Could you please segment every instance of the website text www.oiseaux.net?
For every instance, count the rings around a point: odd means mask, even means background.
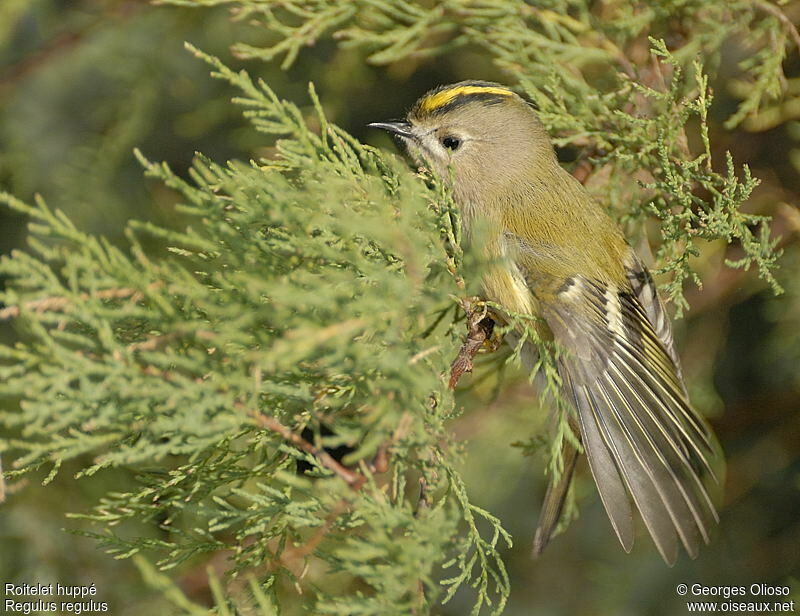
[[[685,603],[688,612],[703,613],[791,613],[796,611],[796,604],[794,600],[788,598],[791,591],[788,586],[772,586],[765,584],[755,583],[748,586],[708,586],[700,584],[687,585],[682,583],[676,587],[677,595],[693,598]]]

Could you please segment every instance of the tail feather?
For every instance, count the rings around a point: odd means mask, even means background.
[[[561,474],[557,481],[551,481],[548,485],[544,498],[533,543],[532,554],[534,558],[539,557],[549,543],[553,536],[563,512],[564,505],[566,500],[579,453],[578,449],[570,443],[565,441],[562,451],[564,466]]]

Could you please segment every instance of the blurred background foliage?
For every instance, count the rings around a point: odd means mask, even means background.
[[[39,192],[83,229],[121,242],[124,222],[133,217],[179,228],[175,194],[159,182],[145,180],[132,148],[184,174],[197,150],[217,161],[270,157],[271,144],[247,126],[227,84],[208,78],[208,67],[183,49],[184,40],[265,81],[284,99],[307,102],[307,82],[313,81],[329,119],[361,139],[389,148],[389,140],[366,130],[366,122],[397,117],[427,88],[467,78],[508,82],[515,58],[522,63],[525,51],[509,45],[506,55],[487,53],[475,18],[515,5],[523,13],[534,5],[561,17],[553,24],[619,21],[618,40],[628,40],[624,61],[647,72],[647,35],[660,37],[687,58],[701,55],[715,99],[708,113],[711,141],[717,166],[729,149],[738,165],[746,163],[761,182],[746,205],[746,211],[771,216],[771,230],[785,253],[775,274],[786,293],[777,296],[753,271],[726,268],[724,260],[741,256],[737,246],[709,245],[692,261],[704,284],[686,288],[689,308],[676,330],[694,402],[710,417],[730,461],[719,535],[695,562],[683,560],[668,570],[645,539],[627,556],[617,544],[585,468],[577,488],[581,517],[534,563],[529,558],[529,547],[544,486],[541,459],[524,457],[512,443],[533,436],[541,425],[530,417],[531,390],[518,375],[498,389],[489,358],[458,394],[466,413],[451,426],[467,450],[464,474],[472,501],[499,516],[516,541],[506,556],[513,588],[506,614],[685,614],[674,588],[680,582],[712,585],[789,584],[800,600],[800,246],[800,58],[796,25],[800,19],[800,3],[735,2],[663,2],[431,2],[410,3],[404,31],[381,30],[380,11],[368,13],[369,2],[311,2],[325,18],[291,11],[296,2],[185,1],[159,5],[125,0],[4,0],[0,6],[0,188],[28,201]],[[33,477],[0,508],[0,581],[94,583],[114,614],[172,613],[176,608],[145,582],[131,562],[112,560],[90,539],[61,531],[83,527],[64,513],[83,511],[109,490],[123,489],[130,479],[122,470],[103,475],[102,481],[75,481],[69,468],[44,489]],[[602,165],[582,154],[580,139],[563,138],[559,157],[603,197],[610,195]],[[179,571],[173,578],[193,601],[211,601],[203,561]],[[4,209],[0,211],[0,252],[22,246],[26,220]],[[458,596],[438,613],[460,615],[469,610]],[[13,341],[12,325],[0,322],[2,340]],[[543,27],[540,44],[555,40]],[[312,24],[287,33],[286,24]],[[352,19],[361,10],[367,22]]]

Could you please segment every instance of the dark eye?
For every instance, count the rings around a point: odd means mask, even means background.
[[[444,147],[451,150],[455,151],[459,148],[461,144],[461,140],[459,138],[452,136],[447,136],[442,138],[441,142]]]

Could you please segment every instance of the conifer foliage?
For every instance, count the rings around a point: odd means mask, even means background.
[[[255,129],[275,139],[274,157],[249,163],[212,161],[198,153],[187,177],[136,152],[148,176],[178,193],[187,226],[179,231],[139,220],[128,223],[125,249],[81,230],[42,197],[30,205],[4,192],[0,201],[30,218],[28,248],[3,259],[0,319],[13,321],[20,341],[0,348],[0,394],[13,403],[0,416],[6,439],[1,450],[8,485],[44,466],[49,483],[67,460],[78,464],[80,482],[114,467],[129,470],[136,488],[106,493],[93,509],[74,514],[92,522],[93,535],[116,557],[135,556],[146,579],[164,587],[164,571],[205,554],[230,557],[224,578],[211,580],[219,614],[254,608],[265,614],[301,604],[311,613],[348,615],[423,614],[450,600],[460,588],[469,594],[472,614],[500,614],[511,590],[502,557],[512,540],[495,516],[473,504],[458,469],[464,452],[448,431],[448,422],[461,411],[446,383],[464,333],[463,306],[479,293],[480,264],[462,250],[458,213],[441,181],[359,141],[328,121],[313,85],[308,88],[307,114],[262,83],[189,46],[231,89]],[[712,100],[705,71],[716,65],[723,40],[746,31],[746,44],[761,50],[743,65],[738,84],[750,80],[728,126],[761,119],[783,99],[781,60],[795,42],[796,31],[769,2],[666,2],[636,9],[614,2],[614,20],[591,9],[589,2],[474,2],[337,1],[173,0],[168,4],[233,6],[239,18],[254,19],[276,36],[272,47],[236,46],[239,55],[291,65],[306,46],[332,34],[339,44],[365,50],[367,60],[376,65],[435,56],[469,44],[480,46],[538,108],[557,145],[582,151],[574,171],[596,178],[588,184],[636,240],[653,220],[659,222],[653,241],[664,290],[679,309],[686,308],[685,284],[699,278],[690,261],[707,242],[733,242],[740,248],[734,268],[752,268],[775,289],[776,242],[770,235],[768,216],[741,210],[759,181],[729,155],[723,165],[713,159],[707,117]],[[556,430],[549,467],[558,473],[561,430]],[[553,390],[557,379],[545,351],[541,366]],[[186,612],[201,610],[179,594],[167,593]],[[343,457],[329,453],[344,445]]]

